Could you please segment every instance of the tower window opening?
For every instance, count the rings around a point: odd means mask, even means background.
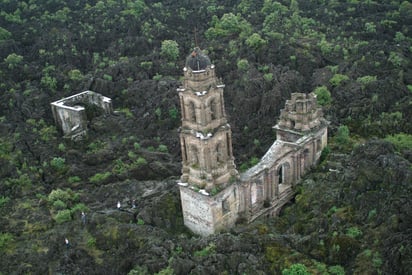
[[[230,212],[230,205],[228,201],[228,198],[227,198],[223,200],[222,203],[222,213],[225,214],[229,212]]]

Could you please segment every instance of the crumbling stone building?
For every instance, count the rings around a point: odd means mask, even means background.
[[[235,168],[232,146],[231,128],[227,121],[224,105],[223,91],[224,85],[215,75],[215,68],[208,57],[197,48],[186,59],[183,85],[178,88],[182,117],[182,124],[180,132],[180,138],[182,157],[182,175],[179,184],[184,221],[185,225],[194,233],[205,236],[233,227],[238,220],[250,222],[262,215],[276,215],[282,206],[294,196],[294,186],[305,172],[319,160],[322,149],[327,145],[327,122],[323,117],[321,109],[317,104],[315,94],[294,93],[281,112],[278,124],[274,126],[277,134],[276,140],[258,164],[241,174]]]
[[[73,140],[78,140],[84,137],[87,133],[87,125],[88,121],[87,112],[87,108],[94,106],[100,109],[103,113],[108,114],[114,113],[111,99],[93,91],[85,91],[80,93],[61,99],[51,103],[51,107],[54,119],[59,128],[63,131],[64,136]]]

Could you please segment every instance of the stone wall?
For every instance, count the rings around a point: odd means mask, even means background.
[[[95,105],[102,109],[105,114],[109,114],[113,112],[111,99],[91,91],[84,91],[84,92],[70,96],[51,103],[51,106],[54,119],[57,125],[62,131],[65,137],[71,138],[72,140],[80,139],[87,134],[87,118],[85,105]]]

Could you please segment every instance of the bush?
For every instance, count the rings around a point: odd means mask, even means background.
[[[55,201],[60,200],[66,203],[70,201],[74,201],[78,199],[77,195],[70,189],[63,190],[58,188],[59,189],[52,190],[48,196],[48,199],[49,203],[53,204]]]
[[[5,233],[0,233],[0,251],[4,250],[8,245],[12,240],[13,242],[13,235],[7,232]]]
[[[349,80],[349,77],[345,75],[341,74],[336,74],[328,81],[330,82],[332,86],[338,86],[343,82]]]
[[[87,206],[85,204],[81,203],[77,203],[77,204],[73,206],[70,210],[72,214],[76,213],[77,212],[87,212],[89,210]]]
[[[87,246],[91,248],[95,247],[96,245],[96,238],[92,237],[91,237],[89,238],[88,238],[87,242]]]
[[[65,163],[65,159],[60,157],[54,157],[50,162],[51,167],[57,171],[61,171],[65,170],[66,166]]]
[[[396,149],[399,151],[407,150],[411,148],[412,148],[412,135],[403,133],[398,133],[400,134],[389,135],[385,137],[385,140],[394,144]]]
[[[1,196],[0,199],[0,208],[4,205],[8,203],[10,200],[10,198],[8,197]]]
[[[64,209],[66,210],[61,210],[57,212],[58,213],[54,215],[53,219],[59,224],[69,221],[72,219],[71,215],[71,211],[68,209]]]
[[[309,275],[312,273],[308,272],[307,267],[303,264],[297,263],[299,264],[292,264],[289,268],[282,270],[282,275]]]
[[[68,178],[68,182],[71,183],[75,183],[80,181],[81,180],[80,177],[76,176],[72,176]]]
[[[327,87],[325,86],[322,86],[315,88],[314,92],[316,95],[318,104],[322,106],[323,106],[327,105],[331,103],[331,94]]]
[[[240,71],[244,72],[248,70],[249,66],[248,60],[246,59],[240,59],[239,61],[238,59],[237,65],[237,69]]]
[[[67,207],[66,203],[61,200],[57,200],[55,201],[54,201],[52,206],[53,206],[54,209],[58,210],[62,210],[67,208]]]
[[[102,182],[111,176],[111,173],[110,172],[106,172],[104,173],[97,173],[93,176],[89,178],[89,181],[92,183],[100,183]]]
[[[160,152],[167,153],[168,151],[168,149],[166,145],[160,144],[158,147],[158,151]]]
[[[211,255],[213,253],[215,253],[216,246],[213,242],[201,250],[197,251],[194,252],[194,256],[197,257],[205,257]]]
[[[171,117],[174,121],[175,120],[178,118],[179,112],[177,108],[175,107],[170,108],[168,111],[170,119]]]
[[[146,158],[145,160],[143,157],[140,157],[133,163],[138,166],[145,165],[147,164]]]
[[[332,266],[328,268],[329,273],[332,275],[345,275],[345,272],[343,267],[339,265],[334,265],[336,266]]]
[[[346,145],[348,144],[350,140],[349,133],[349,128],[345,125],[343,125],[339,127],[335,138],[337,143],[340,145]]]
[[[351,227],[347,229],[346,235],[350,237],[355,238],[362,236],[363,233],[362,232],[359,228],[355,227]]]

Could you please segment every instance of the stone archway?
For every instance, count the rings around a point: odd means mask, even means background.
[[[288,162],[282,162],[277,168],[277,177],[278,181],[277,181],[279,193],[283,193],[282,192],[287,186],[291,184],[291,180],[290,173],[291,175],[290,163]]]

